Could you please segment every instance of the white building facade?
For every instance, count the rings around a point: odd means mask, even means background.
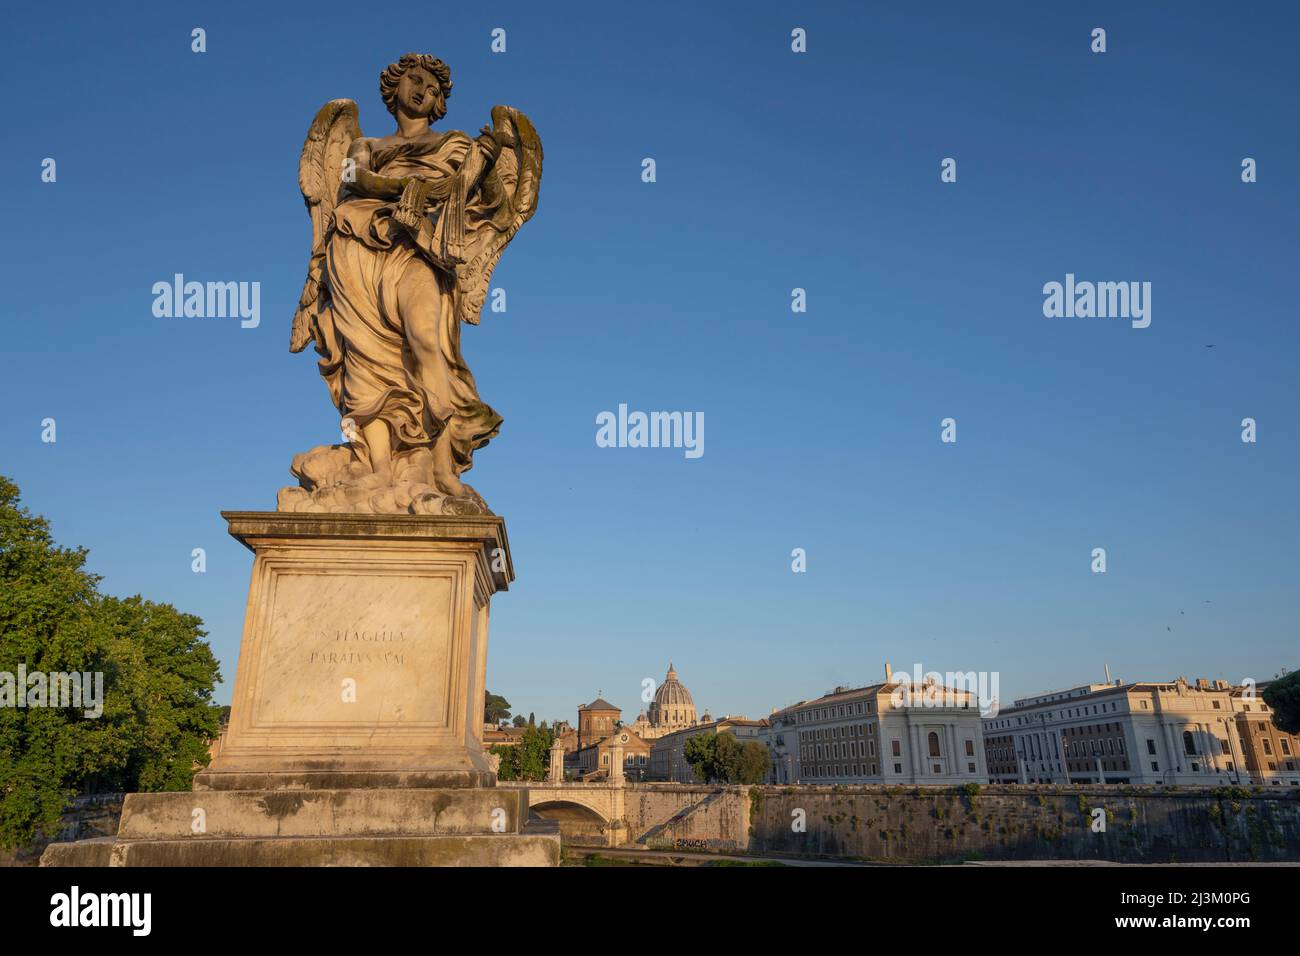
[[[1246,779],[1242,745],[1237,730],[1231,687],[1224,681],[1191,683],[1180,677],[1176,681],[1090,684],[1015,700],[1014,706],[984,720],[984,739],[992,783],[1085,783],[1211,785],[1236,784]]]
[[[782,784],[956,784],[988,782],[982,723],[977,699],[972,693],[928,684],[916,687],[890,679],[882,683],[858,688],[838,688],[817,700],[803,701],[772,713],[765,736],[772,762],[770,782]]]

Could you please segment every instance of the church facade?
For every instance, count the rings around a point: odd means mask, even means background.
[[[630,780],[644,779],[648,772],[652,742],[664,736],[701,725],[691,694],[681,682],[671,661],[664,680],[658,687],[647,712],[641,712],[632,724],[624,724],[620,718],[621,709],[599,696],[590,703],[578,706],[578,726],[560,737],[565,753],[566,772],[579,779],[598,779],[609,775],[609,747],[616,732],[628,737],[622,744],[625,776]]]

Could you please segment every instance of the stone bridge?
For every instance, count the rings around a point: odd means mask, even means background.
[[[677,835],[697,828],[682,826],[685,820],[703,817],[710,817],[707,833],[728,838],[724,841],[709,839],[706,843],[730,844],[739,826],[747,827],[748,821],[721,819],[736,816],[735,807],[742,802],[747,810],[747,801],[723,801],[722,796],[741,788],[663,783],[626,783],[622,780],[613,782],[498,781],[498,788],[528,789],[530,815],[545,820],[558,820],[566,843],[615,847],[630,843],[651,846],[674,846],[679,839]]]
[[[687,846],[731,850],[748,840],[749,804],[743,788],[667,783],[628,783],[623,774],[623,757],[621,743],[616,739],[610,749],[610,779],[594,782],[564,781],[564,752],[558,741],[552,746],[546,781],[497,781],[500,788],[528,789],[530,817],[559,821],[563,839],[566,843],[614,847],[630,843],[654,848]]]
[[[498,788],[528,789],[530,817],[560,821],[562,832],[567,842],[614,846],[627,842],[625,785],[612,785],[607,782],[498,781]]]

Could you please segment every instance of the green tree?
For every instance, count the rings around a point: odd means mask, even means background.
[[[105,717],[129,741],[130,757],[123,767],[94,781],[96,788],[123,791],[189,790],[196,764],[207,765],[209,742],[219,734],[222,708],[212,703],[213,688],[220,678],[219,665],[206,641],[201,619],[166,605],[135,598],[103,597],[95,620],[109,647],[110,670],[105,674]]]
[[[770,757],[767,747],[755,741],[746,741],[741,748],[736,776],[730,782],[741,784],[751,785],[762,783],[767,779],[770,767]]]
[[[81,791],[188,789],[196,762],[205,764],[207,743],[218,731],[221,709],[210,701],[219,672],[198,618],[136,597],[122,600],[98,594],[99,578],[85,571],[86,550],[57,547],[45,519],[20,507],[18,487],[0,475],[0,669],[12,694],[27,693],[15,680],[20,666],[28,673],[102,673],[102,713],[88,718],[84,708],[0,706],[0,847],[23,845],[56,828],[68,799]]]
[[[519,779],[515,754],[516,747],[498,744],[489,748],[489,753],[497,755],[500,759],[497,775],[500,780],[512,781]]]
[[[550,731],[535,727],[528,727],[516,745],[494,745],[489,751],[501,757],[498,777],[502,780],[544,780],[549,767],[549,753],[554,737]]]
[[[510,717],[510,703],[504,697],[492,693],[489,691],[485,693],[484,723],[495,725]]]
[[[752,740],[742,745],[730,731],[720,733],[697,734],[686,739],[683,754],[698,781],[713,783],[738,783],[753,784],[762,782],[766,777],[769,764],[767,748]]]
[[[517,728],[525,727],[528,723],[526,718],[521,714],[516,714],[512,721],[512,725]]]
[[[517,746],[520,779],[537,781],[544,780],[549,766],[549,750],[554,739],[551,732],[532,726],[526,730]]]
[[[1293,671],[1269,683],[1262,693],[1263,699],[1273,711],[1273,723],[1282,731],[1289,734],[1300,734],[1300,671]]]
[[[683,753],[684,758],[691,767],[696,779],[702,782],[709,782],[717,779],[715,760],[717,740],[717,733],[696,734],[687,738],[684,744]]]
[[[717,734],[714,756],[714,781],[722,783],[734,782],[739,773],[741,756],[741,747],[734,734],[724,731]]]

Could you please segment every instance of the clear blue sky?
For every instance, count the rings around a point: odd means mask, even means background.
[[[519,581],[494,602],[488,685],[526,713],[565,718],[599,691],[634,717],[643,677],[661,678],[670,658],[702,708],[753,715],[897,668],[1000,670],[1003,700],[1102,676],[1265,678],[1297,662],[1297,267],[1300,239],[1297,7],[1278,3],[778,4],[450,4],[407,9],[323,3],[20,4],[7,13],[5,203],[0,465],[64,543],[85,545],[107,591],[167,601],[204,618],[231,692],[252,556],[226,535],[220,509],[272,509],[294,453],[337,438],[337,418],[311,356],[287,352],[289,321],[303,281],[310,231],[296,183],[298,153],[313,112],[330,97],[356,98],[367,135],[392,131],[376,89],[379,70],[404,51],[431,52],[450,63],[455,86],[444,125],[477,132],[495,102],[518,106],[536,122],[547,152],[539,213],[511,245],[496,276],[510,309],[465,329],[464,348],[482,394],[506,419],[467,477],[507,520]],[[260,281],[262,325],[242,330],[235,319],[155,319],[150,287],[179,271],[191,279]],[[1153,323],[1043,317],[1041,286],[1070,272],[1082,279],[1151,281]],[[706,453],[596,447],[596,414],[618,407],[705,412]],[[940,444],[939,421],[957,419],[958,443]],[[958,159],[958,183],[939,182],[942,158]],[[1089,52],[1094,26],[1108,29],[1108,53]],[[1108,549],[1108,573],[1090,573],[1092,548]],[[208,53],[190,53],[192,27],[207,29]],[[807,29],[808,53],[790,52],[791,28]],[[1240,442],[1244,416],[1258,420],[1258,444]],[[207,574],[190,572],[192,548],[207,548]],[[791,313],[792,288],[807,288],[808,313]],[[492,28],[507,29],[507,53],[489,52]],[[57,445],[39,441],[44,417],[57,419]],[[57,159],[57,184],[40,182],[42,158]],[[1259,182],[1242,184],[1240,162],[1257,159]],[[807,549],[808,573],[790,572],[794,547]],[[658,182],[641,182],[642,158],[656,159]]]

